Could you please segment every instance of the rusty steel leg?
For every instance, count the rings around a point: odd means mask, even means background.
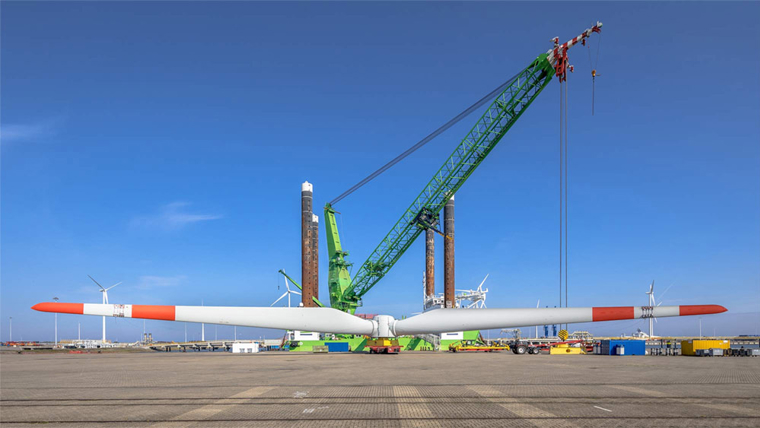
[[[312,290],[312,295],[319,300],[319,268],[318,264],[319,258],[319,241],[318,236],[319,224],[319,220],[318,216],[314,215],[312,216],[311,233],[311,258]],[[313,306],[317,306],[315,302]]]
[[[425,234],[426,238],[426,271],[425,296],[433,296],[435,292],[435,233],[432,229],[427,229]]]
[[[301,199],[302,215],[302,222],[301,226],[302,236],[302,271],[301,275],[302,289],[302,302],[303,306],[308,307],[315,306],[312,298],[313,292],[312,279],[313,281],[312,270],[312,222],[313,210],[312,206],[313,200],[313,186],[305,181],[302,185]]]
[[[453,308],[455,303],[455,279],[454,246],[454,196],[444,205],[444,234],[448,237],[444,239],[444,300],[446,308]]]

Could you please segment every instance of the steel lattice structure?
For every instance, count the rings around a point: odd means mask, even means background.
[[[385,237],[360,268],[351,281],[347,268],[350,264],[345,261],[346,252],[342,250],[334,216],[335,211],[329,203],[325,207],[325,213],[330,261],[329,288],[330,286],[331,307],[352,313],[361,305],[361,299],[393,266],[424,230],[431,228],[435,229],[439,213],[447,202],[464,183],[548,84],[555,75],[564,81],[567,71],[567,50],[578,42],[585,43],[586,38],[601,29],[601,22],[561,46],[554,38],[555,45],[553,49],[539,56],[527,67],[515,76],[503,91],[499,93],[467,135]]]
[[[340,309],[354,309],[360,305],[361,297],[365,294],[387,273],[425,228],[435,226],[437,218],[445,203],[449,200],[476,169],[548,83],[554,74],[554,68],[547,59],[548,54],[542,54],[514,78],[512,83],[494,100],[467,135],[389,232],[379,245],[362,265],[347,288],[340,293],[331,293],[331,306]],[[334,301],[333,296],[342,297],[341,301]]]

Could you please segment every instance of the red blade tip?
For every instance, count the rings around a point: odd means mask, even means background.
[[[679,305],[680,316],[715,314],[725,312],[728,310],[720,305]]]
[[[83,303],[65,303],[47,302],[42,303],[38,303],[30,308],[37,311],[46,312],[60,313],[79,314],[83,314]]]

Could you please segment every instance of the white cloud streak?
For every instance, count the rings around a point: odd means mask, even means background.
[[[221,219],[224,216],[216,214],[196,214],[185,212],[185,208],[191,204],[185,202],[173,202],[162,207],[157,214],[146,216],[139,216],[131,220],[131,226],[136,227],[158,229],[168,231],[179,230],[191,224],[206,221]]]
[[[0,124],[0,141],[5,144],[33,140],[53,135],[55,132],[55,121],[49,121],[45,122],[38,122],[30,124]]]

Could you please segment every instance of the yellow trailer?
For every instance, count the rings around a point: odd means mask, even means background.
[[[681,342],[682,355],[691,356],[695,356],[698,350],[719,349],[726,350],[730,348],[730,340],[711,340],[695,339],[693,340],[686,340]]]
[[[470,351],[475,352],[481,351],[482,352],[491,352],[505,350],[510,350],[510,347],[508,345],[500,346],[492,346],[476,343],[468,343],[456,342],[449,345],[449,352],[466,352]]]
[[[586,354],[585,350],[579,346],[577,347],[573,347],[567,344],[558,344],[558,345],[550,347],[550,355],[575,355]]]

